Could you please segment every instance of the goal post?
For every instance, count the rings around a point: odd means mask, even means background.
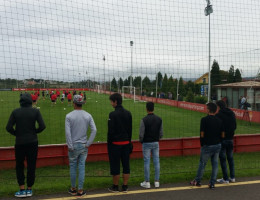
[[[101,94],[102,86],[103,85],[96,85],[96,89],[95,87],[97,93],[100,94]]]
[[[135,101],[136,98],[134,97],[136,97],[135,92],[135,87],[131,86],[123,86],[122,89],[122,99],[125,100],[129,100],[133,99]]]
[[[133,87],[129,86],[123,86],[122,89],[122,99],[125,100],[131,100],[131,99],[135,101],[133,102],[139,102],[141,101],[142,103],[141,96],[140,88],[138,88],[131,86]]]

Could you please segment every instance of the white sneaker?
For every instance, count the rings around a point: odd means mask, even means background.
[[[140,186],[146,188],[146,189],[150,189],[151,188],[150,183],[151,182],[147,182],[145,181],[141,183],[140,182]]]
[[[228,179],[227,181],[222,178],[223,179],[217,179],[217,182],[223,184],[229,184],[229,183]]]
[[[236,182],[235,179],[236,178],[231,178],[230,177],[229,182],[234,183]]]
[[[154,184],[155,188],[159,188],[160,186],[160,182],[159,181],[155,181]]]

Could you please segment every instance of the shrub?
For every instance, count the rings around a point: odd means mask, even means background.
[[[191,89],[190,88],[185,99],[185,101],[190,102],[194,102],[194,95]]]
[[[194,99],[194,101],[195,103],[204,104],[207,102],[207,97],[203,96],[196,96]]]

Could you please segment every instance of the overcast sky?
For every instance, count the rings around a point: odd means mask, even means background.
[[[99,81],[105,80],[120,76],[125,78],[131,73],[131,52],[130,41],[133,41],[133,75],[149,76],[154,79],[156,70],[176,77],[181,76],[185,78],[197,78],[208,71],[208,55],[209,35],[208,28],[209,18],[204,15],[206,0],[92,0],[0,0],[0,78],[36,78],[51,79],[63,81],[72,81],[90,78]],[[260,0],[254,0],[246,1],[242,0],[211,0],[214,11],[211,17],[211,63],[215,58],[219,63],[221,69],[226,70],[232,65],[241,70],[243,76],[255,76],[260,67]],[[105,54],[106,61],[102,61]]]

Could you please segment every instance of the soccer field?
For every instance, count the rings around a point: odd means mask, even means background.
[[[155,107],[155,114],[159,115],[163,120],[164,138],[179,138],[184,137],[199,136],[200,118],[207,114],[198,112],[164,105],[156,104]],[[72,111],[73,107],[67,105],[67,100],[65,100],[63,105],[58,99],[56,106],[55,104],[52,108],[50,98],[43,100],[41,96],[36,107],[39,107],[47,128],[43,132],[39,134],[39,144],[60,144],[65,143],[65,118],[66,114]],[[93,117],[97,127],[97,134],[94,142],[101,141],[106,141],[107,131],[107,123],[109,112],[114,110],[110,104],[109,96],[104,94],[97,94],[97,93],[87,91],[87,101],[83,108],[85,110],[90,113]],[[14,136],[10,135],[5,129],[8,119],[13,109],[19,107],[19,92],[13,92],[0,92],[1,111],[0,118],[1,122],[0,127],[0,145],[1,147],[14,145]],[[140,120],[146,115],[145,102],[138,102],[134,103],[133,100],[123,100],[123,106],[130,111],[131,111],[133,119],[133,140],[138,139]],[[238,120],[238,126],[235,134],[251,134],[260,133],[260,124],[252,123],[250,126],[248,122]]]

